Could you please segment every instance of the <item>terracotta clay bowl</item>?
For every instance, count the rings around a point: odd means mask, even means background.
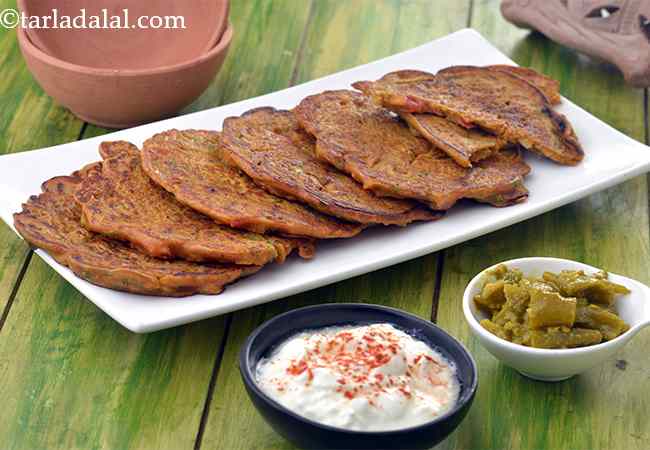
[[[25,31],[32,43],[42,51],[57,59],[81,66],[118,70],[134,70],[159,68],[196,60],[215,46],[220,40],[227,26],[229,0],[191,0],[187,2],[175,0],[94,0],[90,3],[86,0],[18,0],[19,7],[27,16],[53,17],[52,9],[56,9],[59,18],[81,16],[81,8],[85,9],[86,24],[90,26],[92,16],[99,16],[101,25],[105,20],[109,24],[114,16],[120,17],[120,25],[128,28],[92,28],[76,29],[30,28]],[[148,28],[143,28],[136,25],[142,16],[144,22]],[[180,20],[173,17],[181,17],[186,28],[182,28]],[[128,9],[128,24],[125,16],[124,9]],[[155,16],[162,19],[148,19]]]
[[[229,24],[222,38],[211,50],[192,60],[183,63],[145,70],[118,70],[91,68],[70,63],[53,57],[43,52],[33,44],[22,28],[17,29],[18,42],[28,67],[45,92],[84,121],[110,128],[124,128],[168,117],[189,104],[203,93],[222,65],[228,51],[233,35],[233,28]]]

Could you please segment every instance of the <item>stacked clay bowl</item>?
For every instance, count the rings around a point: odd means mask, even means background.
[[[103,127],[124,128],[171,116],[192,102],[204,92],[222,65],[228,51],[234,30],[228,23],[229,0],[193,0],[186,2],[171,0],[96,0],[92,2],[73,0],[62,2],[55,0],[18,0],[21,11],[28,16],[52,16],[52,10],[56,9],[59,16],[78,17],[84,8],[86,17],[105,15],[124,17],[123,9],[128,9],[129,27],[117,29],[93,28],[68,29],[18,28],[17,34],[20,47],[29,69],[46,93],[83,120]],[[139,17],[161,17],[163,25],[169,19],[169,27],[144,28],[135,25]],[[179,20],[171,17],[182,17],[184,29]],[[155,19],[154,26],[161,22]]]

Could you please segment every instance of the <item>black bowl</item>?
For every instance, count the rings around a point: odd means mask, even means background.
[[[437,326],[416,316],[391,308],[367,304],[326,304],[297,309],[277,316],[261,325],[249,336],[240,352],[240,371],[250,399],[264,418],[277,432],[296,445],[303,448],[358,449],[430,448],[446,438],[460,423],[471,406],[477,387],[477,372],[474,360],[461,343]],[[398,430],[377,432],[352,431],[321,424],[294,413],[270,398],[257,385],[255,379],[255,369],[259,361],[288,338],[303,330],[344,325],[364,325],[373,323],[390,323],[414,337],[425,342],[455,363],[461,387],[458,402],[449,412],[425,424]]]

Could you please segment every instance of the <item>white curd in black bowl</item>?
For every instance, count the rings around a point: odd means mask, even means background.
[[[408,428],[432,421],[454,407],[458,399],[460,388],[454,364],[424,342],[415,338],[386,322],[370,325],[329,327],[301,332],[281,343],[268,357],[261,360],[256,367],[256,381],[260,389],[271,398],[295,413],[319,423],[344,429],[362,431],[384,431]]]

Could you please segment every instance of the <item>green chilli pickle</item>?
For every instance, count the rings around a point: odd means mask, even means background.
[[[629,325],[617,315],[614,306],[616,296],[630,293],[626,287],[609,281],[607,272],[601,271],[590,276],[582,271],[563,271],[557,273],[545,272],[541,278],[525,277],[519,270],[500,265],[487,274],[481,293],[475,296],[474,301],[478,308],[490,315],[490,319],[485,319],[480,322],[483,327],[494,335],[511,342],[531,347],[552,349],[582,347],[612,340],[629,329]]]

